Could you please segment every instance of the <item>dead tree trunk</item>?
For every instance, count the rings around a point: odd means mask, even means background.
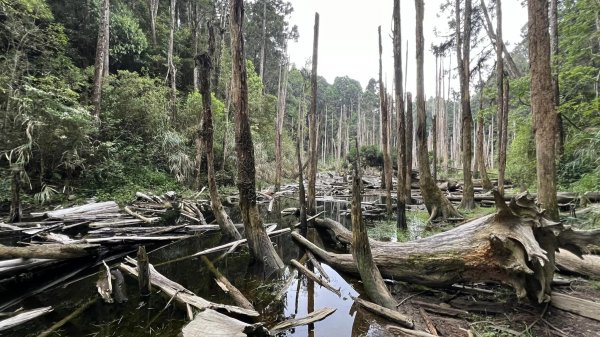
[[[424,202],[430,215],[430,221],[439,218],[445,219],[448,217],[460,217],[460,215],[448,200],[442,193],[431,176],[427,147],[426,123],[424,89],[424,78],[423,71],[424,49],[423,24],[424,8],[423,0],[415,0],[415,4],[417,17],[416,24],[416,47],[417,69],[417,128],[416,132],[417,140],[417,150],[420,178],[420,187]]]
[[[470,92],[469,88],[470,78],[470,60],[471,26],[471,0],[465,0],[463,31],[461,36],[460,31],[461,26],[460,15],[460,1],[457,0],[455,10],[456,14],[457,48],[457,60],[459,68],[459,76],[461,92],[462,122],[462,161],[464,186],[463,189],[463,198],[461,202],[461,208],[468,210],[472,210],[475,206],[473,198],[474,192],[471,169],[472,151],[472,121],[470,103]]]
[[[497,0],[496,9],[497,14],[496,15],[497,24],[496,33],[496,54],[497,58],[496,63],[496,82],[497,92],[496,99],[497,105],[498,127],[499,134],[498,141],[498,190],[503,196],[504,192],[504,183],[506,160],[506,151],[503,151],[504,137],[504,120],[509,116],[504,116],[505,109],[504,108],[504,75],[503,48],[504,48],[502,30],[502,7],[501,0]]]
[[[213,126],[211,102],[211,93],[210,82],[212,66],[211,60],[215,51],[215,43],[213,26],[211,22],[208,25],[208,53],[204,53],[198,56],[198,63],[200,78],[200,92],[202,97],[203,109],[202,137],[203,147],[206,154],[208,181],[212,210],[221,230],[226,236],[232,240],[238,240],[242,239],[240,234],[223,208],[217,188],[214,165],[213,140]]]
[[[282,66],[281,64],[282,74],[280,77],[279,91],[278,96],[278,105],[276,121],[275,149],[276,161],[276,169],[275,188],[277,192],[280,187],[281,183],[282,169],[282,154],[281,152],[282,142],[283,122],[285,113],[287,89],[288,69],[287,59],[284,59]]]
[[[231,94],[233,111],[236,111],[235,135],[236,149],[238,161],[238,188],[240,196],[239,205],[251,253],[257,262],[264,264],[269,269],[279,269],[283,267],[283,263],[277,254],[265,230],[257,208],[256,197],[254,150],[248,112],[248,92],[243,32],[242,27],[244,20],[243,0],[230,0],[230,24],[232,71],[232,87]]]
[[[151,33],[153,45],[156,46],[157,42],[156,35],[156,22],[159,4],[159,0],[149,0],[150,8],[150,15]]]
[[[548,0],[529,0],[528,5],[528,13],[529,29],[528,34],[531,77],[531,104],[533,120],[533,131],[535,136],[536,146],[538,201],[545,208],[552,219],[558,220],[558,211],[556,195],[555,139],[556,131],[556,114],[552,87],[550,49],[550,40],[548,30]]]
[[[383,277],[431,286],[446,286],[459,282],[497,282],[513,286],[519,298],[528,297],[535,303],[547,302],[550,298],[551,286],[554,270],[554,251],[559,247],[572,252],[579,256],[585,251],[585,246],[600,238],[600,231],[575,231],[547,219],[544,212],[536,206],[532,197],[525,193],[516,196],[508,206],[496,192],[498,212],[472,221],[448,231],[429,237],[406,243],[370,241],[373,258]],[[338,254],[325,251],[293,232],[292,237],[338,271],[358,274],[358,269],[351,254]],[[340,224],[328,219],[320,220],[316,222],[317,226],[328,229],[336,239],[349,244],[352,240],[352,233]]]
[[[558,0],[550,0],[550,34],[552,61],[552,81],[554,97],[554,103],[557,114],[556,155],[559,157],[564,153],[564,133],[562,120],[562,116],[558,107],[560,106],[559,70],[559,64],[558,60],[559,56],[558,15]]]
[[[407,196],[405,187],[407,174],[406,156],[407,152],[406,141],[404,110],[403,75],[402,70],[402,49],[400,4],[400,0],[394,0],[393,16],[394,28],[393,44],[394,46],[394,72],[395,92],[397,123],[397,164],[398,168],[397,173],[397,228],[407,230],[406,215],[406,202]]]
[[[502,41],[502,47],[506,64],[508,67],[508,72],[512,78],[520,78],[522,75],[511,55],[508,51],[501,38],[498,40]],[[495,34],[492,23],[486,6],[484,0],[481,0],[481,7],[486,21],[486,25],[484,27],[493,45],[496,46],[497,40],[496,34]]]
[[[20,222],[22,217],[21,192],[21,181],[20,174],[22,169],[18,164],[13,164],[11,168],[12,179],[11,180],[11,201],[9,217],[8,221],[11,223]]]
[[[269,0],[263,0],[262,31],[261,47],[260,56],[260,70],[259,75],[264,85],[266,82],[264,78],[265,70],[265,63],[266,37],[266,28],[267,6],[267,1]]]
[[[174,36],[176,16],[176,0],[171,0],[170,7],[170,16],[171,20],[167,54],[167,64],[168,68],[167,77],[168,77],[171,91],[170,92],[170,104],[169,108],[171,115],[171,123],[174,124],[176,120],[177,111],[177,107],[176,74],[176,68],[174,64],[173,58],[174,42]]]
[[[382,144],[384,164],[384,176],[386,199],[386,204],[387,214],[390,215],[392,211],[391,188],[392,190],[392,174],[391,161],[389,149],[388,120],[388,111],[386,90],[383,82],[382,69],[382,49],[381,30],[381,26],[378,27],[379,45],[379,86],[380,108]]]
[[[101,108],[101,99],[103,75],[104,71],[103,70],[105,63],[105,56],[107,52],[108,44],[108,40],[109,10],[110,4],[109,0],[103,0],[100,15],[100,24],[98,33],[95,62],[94,71],[94,81],[92,97],[92,101],[94,105],[94,117],[99,120]]]
[[[362,178],[360,173],[359,156],[357,156],[353,164],[354,171],[352,189],[352,204],[351,208],[352,222],[352,256],[362,280],[364,288],[369,298],[374,302],[389,309],[395,310],[397,303],[389,291],[383,280],[378,268],[373,260],[367,230],[362,220],[362,215],[361,204],[362,200],[361,193],[361,186]]]
[[[406,203],[409,204],[411,203],[411,184],[412,180],[413,152],[413,114],[412,99],[412,95],[410,92],[406,94],[406,132],[405,136],[406,140],[406,164],[405,177]]]
[[[311,78],[311,104],[309,114],[309,148],[308,193],[308,214],[312,216],[316,214],[316,186],[317,164],[318,157],[317,140],[317,122],[316,118],[317,108],[317,75],[318,47],[319,25],[319,14],[315,12],[312,65]]]

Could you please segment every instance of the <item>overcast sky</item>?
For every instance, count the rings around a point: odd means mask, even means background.
[[[314,16],[315,12],[319,12],[320,18],[318,73],[332,83],[337,76],[348,76],[359,81],[364,89],[370,78],[378,78],[378,43],[377,26],[382,25],[384,79],[390,91],[393,78],[392,30],[392,18],[393,0],[289,0],[295,8],[289,22],[298,26],[300,37],[297,43],[291,41],[288,47],[291,62],[302,68],[312,54]],[[431,45],[442,40],[436,37],[435,31],[442,33],[448,33],[447,14],[440,12],[441,0],[425,0],[424,34],[425,40],[425,63],[424,68],[426,81],[425,85],[426,97],[434,95],[435,85],[435,59],[431,53]],[[415,14],[414,1],[403,0],[401,4],[401,11],[403,47],[403,54],[406,53],[406,40],[408,40],[409,55],[407,89],[415,93],[416,69],[414,35],[415,37]],[[509,49],[521,40],[521,29],[527,20],[527,8],[521,6],[521,0],[503,0],[503,33]],[[452,68],[456,65],[455,55],[452,55]],[[457,88],[458,79],[454,79],[453,87]]]

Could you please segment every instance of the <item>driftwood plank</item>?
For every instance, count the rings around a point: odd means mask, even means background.
[[[21,324],[45,314],[53,310],[49,305],[48,307],[44,307],[36,309],[25,311],[18,314],[12,317],[0,321],[0,331],[8,329]]]
[[[302,273],[310,279],[317,283],[336,294],[341,297],[341,293],[339,289],[335,289],[332,285],[309,270],[293,258],[290,262],[298,271]]]
[[[585,317],[600,321],[600,304],[598,303],[583,299],[556,292],[551,292],[551,305],[559,309],[566,311]]]
[[[334,313],[337,310],[333,308],[328,308],[326,307],[312,312],[308,315],[304,317],[300,318],[290,319],[283,322],[279,323],[270,329],[271,332],[288,329],[294,327],[304,325],[325,319],[325,318]]]

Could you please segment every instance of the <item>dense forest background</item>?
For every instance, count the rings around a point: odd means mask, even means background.
[[[235,185],[236,161],[230,103],[231,62],[226,1],[220,0],[154,0],[110,1],[110,14],[108,71],[103,75],[100,113],[95,117],[93,103],[94,67],[102,1],[0,0],[0,200],[10,200],[11,181],[18,179],[30,198],[38,202],[88,197],[126,201],[135,190],[197,190],[206,184],[206,161],[196,156],[202,107],[195,59],[207,49],[207,22],[216,28],[217,56],[214,60],[213,97],[215,166],[219,186]],[[294,141],[300,137],[304,150],[308,149],[307,114],[310,98],[309,65],[287,65],[286,48],[287,42],[297,38],[297,29],[287,22],[294,8],[284,0],[257,0],[246,3],[245,41],[247,62],[250,114],[255,148],[258,186],[264,187],[275,182],[274,162],[278,98],[286,91],[282,137],[284,178],[291,179],[298,170],[294,152]],[[560,189],[581,192],[597,189],[600,183],[600,5],[597,0],[566,0],[558,2],[558,53],[553,70],[558,73],[564,146],[559,147],[558,176]],[[330,84],[321,76],[318,81],[319,163],[322,169],[344,169],[355,137],[359,139],[365,159],[371,166],[381,166],[379,86],[375,78],[363,89],[359,82],[346,76],[339,76]],[[507,177],[523,189],[536,189],[535,151],[530,110],[527,40],[509,50],[521,76],[510,80],[507,164]],[[472,38],[480,50],[471,62],[471,104],[474,118],[483,116],[486,137],[485,160],[493,174],[497,158],[496,88],[493,45],[486,34],[482,7],[474,7]],[[447,118],[437,131],[448,140],[437,155],[438,178],[459,177],[460,157],[460,123],[455,122],[460,113],[459,93],[442,85],[446,76],[457,76],[451,65],[449,70],[440,66],[440,91],[427,100],[428,127],[433,117],[444,111]],[[431,46],[430,51],[447,60],[453,50],[451,37],[445,45]],[[173,53],[168,52],[172,33]],[[448,153],[446,163],[440,153]]]

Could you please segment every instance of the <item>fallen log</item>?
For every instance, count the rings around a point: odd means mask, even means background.
[[[36,337],[45,337],[49,336],[54,332],[70,321],[78,316],[82,313],[89,307],[97,301],[97,297],[89,300],[83,304],[75,310],[73,312],[54,324],[50,327],[42,332]]]
[[[295,327],[312,323],[323,320],[324,319],[335,312],[337,310],[333,308],[321,308],[321,309],[314,311],[310,313],[306,316],[301,318],[296,318],[287,320],[283,322],[279,323],[270,329],[270,332],[273,334],[278,331],[285,330]]]
[[[232,284],[230,282],[213,264],[206,256],[201,256],[201,259],[215,278],[215,280],[221,284],[225,287],[226,291],[239,306],[246,309],[255,310],[251,302],[243,295],[239,289]]]
[[[555,267],[554,252],[557,248],[563,248],[580,256],[589,243],[600,240],[600,232],[575,231],[545,218],[543,211],[538,209],[532,197],[526,193],[521,193],[511,200],[510,205],[506,205],[498,194],[496,201],[499,212],[469,222],[445,232],[425,238],[406,243],[370,241],[374,260],[384,277],[392,279],[432,286],[448,286],[454,283],[471,282],[497,282],[512,286],[520,299],[527,296],[534,302],[540,303],[550,301],[550,288]],[[325,251],[299,235],[292,233],[292,237],[329,265],[341,271],[356,274],[358,270],[350,254],[338,254]],[[326,228],[334,233],[334,236],[344,242],[351,242],[352,233],[341,225],[331,221],[315,221],[316,226]]]
[[[258,337],[265,336],[269,336],[268,331],[260,324],[251,325],[225,315],[211,309],[207,309],[195,315],[193,320],[183,327],[181,335],[183,337],[221,337],[225,336],[232,337],[242,337],[253,336]]]
[[[436,335],[431,334],[421,331],[408,329],[400,327],[389,325],[388,324],[385,328],[388,332],[392,333],[394,336],[411,337],[436,337]]]
[[[298,271],[302,273],[310,279],[336,294],[341,297],[341,293],[339,289],[336,289],[330,284],[325,280],[319,277],[315,274],[309,270],[297,261],[295,259],[291,259],[290,262]]]
[[[34,319],[47,313],[53,311],[52,307],[48,306],[50,307],[46,307],[24,311],[17,314],[9,318],[0,321],[0,331],[8,329],[26,322],[30,320]]]
[[[162,290],[168,298],[174,297],[176,301],[184,305],[189,305],[200,310],[211,309],[220,309],[239,314],[254,317],[260,315],[256,311],[235,306],[220,304],[208,301],[203,298],[196,295],[179,284],[169,279],[154,269],[153,265],[149,263],[150,275],[150,280],[152,284]],[[119,267],[122,270],[133,276],[138,277],[137,262],[130,258],[126,258],[126,261],[130,264],[121,263]]]
[[[594,255],[583,255],[581,258],[571,252],[561,249],[556,254],[556,263],[559,270],[577,274],[598,279],[600,276],[600,256]]]
[[[82,257],[92,255],[96,253],[96,249],[101,246],[95,244],[45,244],[43,245],[33,245],[22,247],[17,247],[0,245],[0,259],[30,258],[43,259],[68,259]]]
[[[552,292],[551,305],[559,309],[566,311],[585,317],[600,321],[600,304],[598,303],[583,299],[574,297],[564,294],[556,292]]]

